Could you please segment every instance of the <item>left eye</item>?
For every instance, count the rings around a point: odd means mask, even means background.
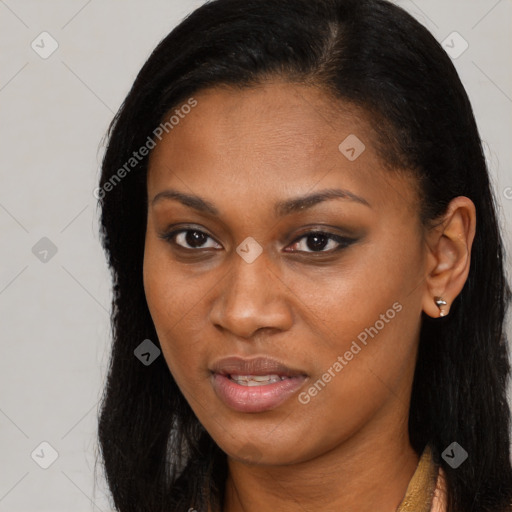
[[[312,250],[299,249],[299,252],[333,252],[348,246],[353,240],[334,234],[318,231],[314,231],[305,234],[298,238],[292,245],[296,245],[308,248]],[[308,241],[305,243],[300,241],[304,239]],[[328,246],[330,250],[323,250]]]

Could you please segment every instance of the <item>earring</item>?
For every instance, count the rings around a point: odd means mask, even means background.
[[[435,302],[440,311],[440,317],[443,317],[447,314],[442,310],[442,306],[448,305],[447,304],[447,302],[441,297],[436,296],[434,299]]]

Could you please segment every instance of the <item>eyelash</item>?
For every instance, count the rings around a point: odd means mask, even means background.
[[[302,234],[293,241],[290,245],[294,245],[304,238],[308,238],[309,236],[318,235],[322,236],[339,244],[337,248],[326,251],[322,250],[318,251],[291,251],[294,252],[309,254],[331,254],[349,246],[356,240],[320,230],[312,230]],[[209,235],[201,230],[193,228],[182,228],[159,235],[160,238],[177,247],[185,251],[198,252],[203,248],[190,248],[184,247],[176,243],[175,238],[178,234],[190,232],[194,232],[203,234],[210,239],[215,240]]]

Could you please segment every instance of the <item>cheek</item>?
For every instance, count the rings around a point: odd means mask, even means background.
[[[161,245],[147,240],[144,258],[143,273],[144,287],[147,304],[159,339],[163,354],[172,374],[178,377],[181,373],[185,373],[192,364],[197,353],[187,340],[193,340],[185,329],[190,326],[189,316],[194,314],[194,309],[200,307],[199,292],[190,282],[185,279],[164,249],[157,246]]]
[[[296,435],[298,439],[308,431],[306,451],[329,450],[343,439],[347,439],[367,424],[382,411],[392,409],[399,415],[406,406],[409,397],[403,392],[409,388],[414,372],[417,333],[416,326],[417,322],[412,308],[400,303],[383,301],[384,306],[379,308],[380,300],[368,303],[358,314],[349,311],[344,315],[339,314],[330,324],[330,330],[339,334],[336,343],[328,347],[321,342],[314,350],[317,372],[312,376],[308,384],[297,397],[297,415],[291,416],[300,420]],[[286,436],[286,429],[295,430],[295,426],[286,421],[282,430],[278,427],[279,435]]]
[[[296,303],[297,310],[302,312],[304,323],[314,325],[328,338],[324,348],[331,346],[341,349],[361,332],[379,322],[378,327],[382,327],[382,321],[388,326],[387,317],[383,320],[379,318],[389,310],[389,316],[394,318],[396,313],[392,305],[398,302],[403,305],[421,304],[421,286],[422,280],[420,247],[416,240],[406,244],[397,244],[395,235],[382,230],[382,235],[375,235],[369,240],[344,255],[339,264],[330,268],[314,269],[307,269],[300,273],[295,269],[284,274],[283,280],[298,299]],[[406,315],[402,311],[400,323]]]
[[[305,322],[322,336],[314,349],[316,373],[313,379],[313,386],[307,387],[302,403],[308,402],[309,413],[327,415],[333,423],[343,421],[336,409],[329,408],[328,404],[343,404],[357,417],[362,417],[381,403],[392,393],[396,393],[411,376],[419,333],[421,313],[422,282],[420,246],[415,240],[397,251],[397,245],[391,237],[370,245],[356,259],[347,264],[347,271],[340,271],[316,283],[318,288],[312,288],[313,280],[305,279],[301,302],[308,305]]]

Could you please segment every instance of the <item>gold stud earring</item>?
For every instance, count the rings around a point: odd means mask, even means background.
[[[444,317],[446,314],[441,307],[447,305],[447,302],[441,297],[436,296],[434,299],[435,302],[440,311],[440,317]]]

